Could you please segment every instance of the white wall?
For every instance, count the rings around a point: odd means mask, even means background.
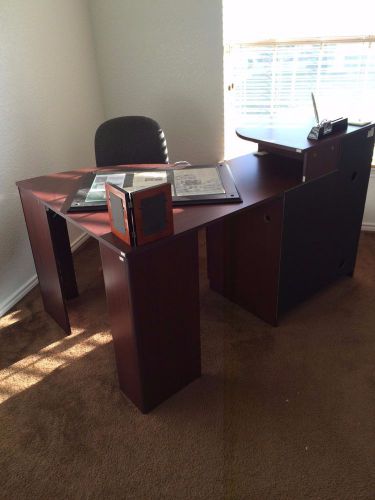
[[[91,0],[91,7],[100,78],[104,99],[105,110],[107,118],[123,115],[147,115],[157,120],[165,131],[171,161],[184,160],[195,162],[210,162],[223,159],[223,72],[222,11],[221,0]]]
[[[15,181],[55,171],[94,164],[93,138],[96,127],[104,118],[99,89],[87,0],[1,0],[0,5],[0,236],[0,314],[4,312],[35,277],[35,270]]]

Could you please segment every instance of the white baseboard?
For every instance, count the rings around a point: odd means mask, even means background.
[[[16,304],[29,292],[38,284],[38,279],[35,273],[31,278],[7,298],[7,300],[0,304],[0,317],[4,315],[8,311]],[[75,239],[71,245],[72,252],[76,251],[84,242],[88,240],[89,236],[84,233]]]
[[[73,242],[71,245],[71,249],[73,253],[85,242],[91,237],[86,233],[83,233],[77,237]]]
[[[375,231],[375,223],[367,222],[363,222],[361,229],[363,231]]]
[[[19,301],[30,291],[35,287],[38,283],[37,275],[35,273],[27,282],[20,287],[12,294],[7,298],[7,300],[0,305],[0,318],[7,312]]]

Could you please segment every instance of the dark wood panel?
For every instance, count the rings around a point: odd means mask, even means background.
[[[143,412],[147,412],[199,376],[201,372],[200,363],[199,289],[198,274],[198,245],[196,232],[192,232],[178,238],[164,240],[164,245],[145,246],[138,252],[132,253],[123,260],[106,246],[101,245],[101,249],[108,305],[121,389]]]
[[[43,203],[36,199],[29,190],[19,189],[29,237],[32,250],[41,293],[45,309],[55,320],[67,334],[71,333],[70,325],[64,299],[63,286],[59,269],[66,268],[60,261],[61,254],[54,252],[62,238],[56,239],[56,231],[51,231],[46,209]],[[66,246],[70,243],[65,242]]]
[[[230,251],[229,238],[226,238],[226,226],[225,221],[220,221],[210,225],[206,229],[206,241],[207,263],[207,274],[211,288],[221,294],[225,295],[225,276],[224,272],[226,260],[226,256]]]
[[[279,307],[280,311],[284,311],[307,297],[327,284],[334,278],[345,273],[346,269],[343,264],[347,259],[341,236],[340,228],[343,223],[339,200],[339,174],[337,171],[285,193],[284,223],[280,281],[280,296]]]
[[[279,197],[227,219],[220,226],[216,225],[207,232],[207,245],[210,285],[216,291],[270,323],[276,325],[277,318],[278,285],[283,213],[283,198]]]
[[[306,181],[309,181],[334,171],[338,168],[338,161],[340,150],[340,146],[341,140],[338,138],[334,138],[329,143],[325,142],[317,141],[317,144],[315,148],[306,152],[304,160],[304,176]]]
[[[143,391],[143,383],[141,369],[141,361],[138,346],[138,339],[134,327],[130,293],[129,286],[129,272],[127,260],[105,245],[100,242],[100,249],[103,271],[107,302],[108,314],[111,327],[120,388],[126,395],[142,412],[145,407]]]
[[[51,210],[47,210],[47,217],[54,248],[55,256],[63,292],[65,299],[71,299],[78,296],[78,291],[70,243],[67,227],[65,219]]]
[[[165,241],[165,245],[161,245],[151,250],[129,256],[129,267],[131,279],[131,291],[135,330],[138,336],[145,384],[145,407],[147,411],[201,375],[200,348],[199,272],[198,263],[198,243],[197,232],[193,232],[174,239]]]
[[[374,146],[374,135],[366,129],[357,134],[346,136],[342,142],[339,166],[340,177],[339,178],[339,191],[340,195],[339,200],[341,222],[340,227],[340,238],[341,244],[345,250],[346,262],[344,262],[344,267],[348,274],[353,274],[357,251],[359,238],[365,205],[366,197],[371,169],[371,162]]]

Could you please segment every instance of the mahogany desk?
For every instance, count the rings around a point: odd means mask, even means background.
[[[320,219],[326,217],[327,199],[321,192],[320,179],[324,178],[325,192],[335,200],[337,178],[326,175],[311,182],[302,183],[301,158],[286,155],[271,154],[261,157],[249,155],[229,161],[243,203],[174,207],[174,235],[139,248],[130,248],[110,232],[107,212],[67,213],[71,197],[76,191],[83,175],[92,169],[73,170],[20,181],[18,185],[45,309],[69,335],[70,331],[66,302],[78,294],[66,223],[68,221],[99,241],[109,316],[114,345],[120,389],[143,412],[147,412],[200,375],[200,328],[198,268],[198,228],[207,227],[208,272],[212,287],[272,323],[276,324],[280,293],[283,306],[293,304],[294,296],[286,305],[283,289],[294,283],[296,271],[288,282],[289,263],[297,256],[297,267],[310,265],[308,254],[298,261],[299,252],[306,251],[305,237],[312,222],[309,213],[311,204],[313,214],[318,213]],[[361,187],[354,218],[356,223],[354,240],[350,242],[350,261],[334,266],[342,273],[352,272],[367,186]],[[360,179],[370,176],[365,167],[351,166],[349,178],[353,177],[353,167]],[[346,197],[352,195],[345,191],[366,181],[359,179],[341,187]],[[352,135],[360,138],[368,127],[364,127],[359,133],[341,135],[337,140],[344,142]],[[326,230],[318,227],[313,232],[318,239],[320,233],[328,246]],[[340,207],[344,217],[351,216],[352,208]],[[350,237],[345,231],[336,236],[344,241]],[[305,226],[300,226],[302,214],[306,215]],[[350,154],[351,149],[343,147],[343,155]],[[336,169],[331,175],[339,174]]]

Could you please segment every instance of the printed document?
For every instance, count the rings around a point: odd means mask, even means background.
[[[208,168],[193,168],[177,170],[174,171],[174,183],[177,196],[201,195],[218,194],[222,194],[226,192],[223,186],[218,172],[216,167],[210,167]]]

